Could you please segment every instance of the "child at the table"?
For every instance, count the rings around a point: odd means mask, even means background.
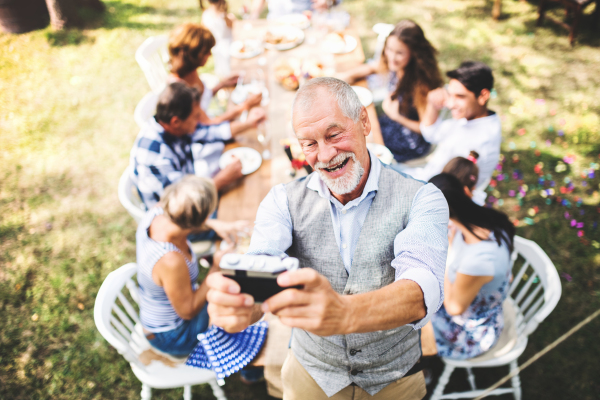
[[[203,1],[199,0],[202,11],[201,23],[211,31],[215,39],[216,44],[212,51],[214,57],[215,71],[222,76],[230,74],[230,63],[229,48],[232,41],[232,29],[233,23],[236,19],[235,15],[228,12],[228,3],[224,0],[208,0],[208,4],[205,8]]]

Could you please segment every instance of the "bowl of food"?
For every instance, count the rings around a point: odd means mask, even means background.
[[[315,58],[308,58],[303,60],[295,58],[279,59],[275,66],[275,78],[283,87],[289,90],[296,90],[301,85],[307,81],[314,78],[325,76],[325,69],[323,63],[319,60]]]
[[[275,50],[282,51],[291,49],[299,45],[304,41],[305,35],[301,29],[291,26],[276,26],[268,29],[264,38],[264,47],[270,50]]]

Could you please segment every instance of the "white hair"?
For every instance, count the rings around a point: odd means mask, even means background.
[[[295,96],[292,108],[292,122],[295,110],[307,111],[318,97],[318,89],[323,88],[336,99],[337,104],[343,115],[351,119],[353,122],[358,123],[360,119],[362,105],[356,93],[349,84],[336,78],[330,77],[313,78],[300,87]]]
[[[339,154],[328,163],[316,162],[314,167],[327,187],[335,194],[342,195],[352,192],[358,185],[365,172],[363,167],[353,152],[344,152]],[[348,171],[343,175],[335,179],[330,179],[322,170],[342,163],[349,157],[353,162]]]

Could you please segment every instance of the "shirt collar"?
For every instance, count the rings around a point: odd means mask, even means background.
[[[153,117],[151,117],[148,122],[149,126],[151,127],[152,131],[159,135],[165,143],[190,142],[191,140],[191,135],[175,136],[167,132],[161,124]]]
[[[351,201],[342,207],[345,208],[349,208],[361,202],[372,192],[377,192],[378,188],[378,183],[381,170],[381,163],[377,157],[376,157],[369,151],[371,166],[368,179],[360,197]],[[341,204],[331,194],[328,187],[326,185],[322,180],[318,172],[316,171],[309,176],[309,181],[306,188],[319,192],[318,193],[321,197],[333,202],[335,200],[334,204],[336,203]]]
[[[486,124],[498,118],[497,114],[493,111],[489,110],[488,111],[490,114],[484,117],[472,119],[473,120],[467,120],[466,118],[462,118],[456,121],[459,126],[467,126],[467,125],[471,126],[481,124]]]

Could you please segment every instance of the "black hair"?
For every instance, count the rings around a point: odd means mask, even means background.
[[[483,89],[492,90],[494,82],[494,80],[491,68],[482,62],[472,61],[463,61],[457,69],[446,72],[447,77],[458,80],[462,84],[470,91],[474,93],[477,98]]]
[[[177,117],[181,120],[187,119],[191,114],[194,103],[199,103],[200,99],[200,94],[198,90],[181,82],[176,82],[168,85],[159,96],[156,110],[155,119],[160,122],[169,123],[173,117]]]
[[[450,217],[457,220],[469,230],[473,235],[482,240],[486,240],[477,235],[473,230],[474,226],[489,230],[494,233],[494,236],[499,246],[503,240],[511,253],[513,250],[513,243],[515,232],[515,227],[511,222],[506,214],[493,209],[480,206],[476,204],[465,194],[462,183],[453,175],[446,173],[441,173],[431,178],[429,182],[433,184],[440,189],[445,197],[449,207]]]
[[[458,178],[462,185],[468,187],[471,191],[475,188],[479,175],[479,169],[476,163],[480,155],[476,151],[472,150],[469,155],[469,158],[460,157],[456,157],[450,160],[442,170],[443,173],[448,173]]]

